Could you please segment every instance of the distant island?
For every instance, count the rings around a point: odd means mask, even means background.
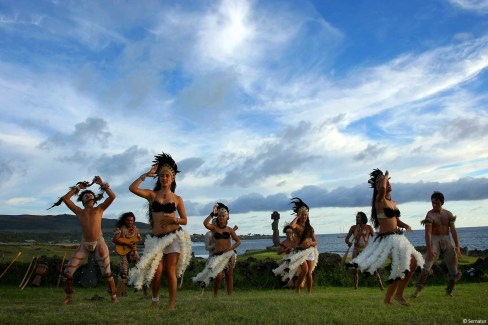
[[[79,241],[81,232],[80,226],[76,216],[69,214],[61,214],[59,215],[0,215],[0,228],[3,231],[1,239],[2,242],[22,242],[27,241],[51,243],[70,243]],[[102,227],[105,237],[110,237],[113,231],[116,220],[103,218],[102,221]],[[242,240],[265,239],[272,239],[272,235],[251,234],[243,235],[238,235]],[[141,234],[145,235],[150,232],[150,227],[148,223],[140,222],[136,222],[136,226],[140,229]],[[192,234],[191,238],[193,242],[203,242],[205,234]]]

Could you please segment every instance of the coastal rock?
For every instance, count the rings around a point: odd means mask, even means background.
[[[468,253],[464,255],[466,255],[470,256],[474,256],[487,259],[486,258],[488,257],[488,250],[480,250],[474,249],[476,250],[470,250],[466,252]],[[463,253],[464,254],[464,251]]]
[[[341,267],[341,256],[337,254],[331,253],[320,253],[318,262],[317,267],[329,267],[327,268],[334,267]]]

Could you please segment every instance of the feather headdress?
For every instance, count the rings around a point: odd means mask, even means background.
[[[164,152],[160,154],[155,156],[153,162],[154,166],[156,163],[158,166],[156,173],[159,174],[162,169],[166,167],[168,167],[172,170],[173,174],[174,175],[175,175],[180,172],[177,167],[177,165],[171,155]]]
[[[308,211],[309,210],[309,206],[299,198],[298,197],[294,197],[293,199],[292,197],[290,204],[294,204],[294,207],[292,207],[292,210],[294,214],[298,214],[299,210],[303,208],[304,208]]]

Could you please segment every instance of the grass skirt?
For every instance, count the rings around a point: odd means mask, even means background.
[[[374,241],[367,246],[360,254],[349,263],[362,272],[366,272],[372,274],[378,269],[383,267],[387,259],[391,257],[391,272],[388,281],[391,282],[399,279],[403,279],[410,270],[411,255],[415,258],[418,266],[422,267],[424,264],[424,260],[422,256],[415,248],[406,237],[401,234],[391,234],[383,237],[376,237]]]
[[[192,246],[190,234],[185,229],[180,229],[161,238],[147,235],[145,241],[143,254],[137,265],[129,270],[129,279],[128,283],[138,289],[141,289],[143,285],[149,285],[151,282],[154,276],[159,263],[163,257],[163,252],[165,248],[172,244],[174,240],[178,240],[180,249],[176,272],[177,277],[181,277],[185,271],[190,262],[191,256]]]
[[[311,266],[313,272],[317,264],[319,255],[317,248],[313,246],[303,250],[294,250],[289,254],[284,256],[281,263],[279,267],[273,270],[273,273],[277,276],[281,276],[282,281],[286,282],[294,277],[299,275],[301,270],[300,265],[305,262],[311,253],[315,254],[314,255],[314,259]]]
[[[233,257],[238,255],[232,250],[231,251],[224,253],[220,255],[215,255],[209,258],[206,263],[204,270],[199,273],[194,277],[192,278],[193,282],[198,283],[204,288],[207,287],[211,280],[212,280],[230,264]]]

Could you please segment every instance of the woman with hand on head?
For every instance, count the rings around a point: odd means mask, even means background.
[[[407,306],[409,305],[404,296],[404,290],[417,267],[423,265],[424,261],[422,256],[403,234],[400,228],[405,228],[408,232],[412,232],[411,227],[400,220],[400,212],[397,207],[396,202],[392,200],[391,195],[392,189],[389,180],[389,174],[387,170],[384,175],[381,170],[375,169],[370,175],[370,179],[368,182],[373,189],[371,220],[375,228],[379,230],[373,242],[368,245],[360,255],[352,260],[348,265],[349,268],[357,268],[362,272],[373,274],[377,269],[382,267],[387,259],[391,257],[391,272],[388,280],[389,286],[386,292],[384,304],[392,304],[392,297],[401,304]]]
[[[202,288],[206,288],[212,279],[214,282],[214,297],[216,298],[221,284],[222,278],[225,276],[226,289],[229,296],[233,293],[233,274],[237,255],[235,250],[240,244],[240,240],[234,230],[236,227],[232,228],[228,226],[229,214],[229,210],[227,206],[219,202],[213,206],[213,211],[206,218],[203,223],[205,227],[211,231],[214,239],[213,253],[207,262],[203,271],[196,275],[193,279],[194,282],[199,283]],[[217,218],[216,223],[211,220],[216,216]],[[231,243],[234,239],[234,244]]]
[[[291,229],[295,232],[295,247],[293,251],[286,256],[285,262],[273,271],[275,275],[280,275],[283,281],[287,281],[295,276],[298,276],[295,286],[296,293],[300,293],[301,285],[304,280],[306,280],[308,293],[312,293],[313,279],[312,274],[317,264],[319,255],[316,247],[318,243],[313,227],[310,225],[309,214],[309,206],[299,198],[294,198],[290,201],[295,205],[292,209],[296,216],[290,224]]]
[[[143,174],[130,185],[129,190],[133,193],[147,200],[149,204],[149,219],[151,227],[151,234],[146,236],[143,255],[135,267],[129,271],[129,284],[133,284],[137,289],[141,289],[143,285],[151,284],[152,292],[152,305],[157,306],[159,299],[159,292],[163,268],[166,273],[169,295],[168,309],[174,309],[176,301],[177,278],[182,276],[191,259],[191,239],[189,233],[180,226],[188,224],[183,199],[174,193],[176,187],[175,176],[178,171],[176,163],[169,154],[163,153],[155,157],[154,164],[148,173]],[[147,177],[156,177],[157,181],[153,189],[140,189],[139,186]],[[176,214],[178,211],[179,218]]]

